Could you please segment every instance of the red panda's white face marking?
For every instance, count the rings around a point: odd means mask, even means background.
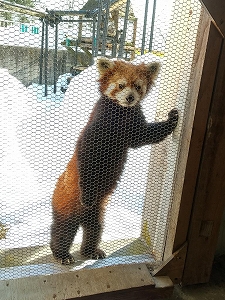
[[[138,65],[134,65],[123,61],[114,61],[104,58],[98,59],[98,67],[100,75],[100,90],[103,94],[119,104],[124,107],[132,107],[136,105],[145,97],[158,73],[159,69],[159,63],[152,63],[148,65],[142,64]]]
[[[143,99],[143,98],[146,94],[147,86],[148,85],[143,82],[143,80],[138,80],[135,82],[128,82],[125,78],[121,78],[115,82],[111,82],[105,91],[104,94],[110,98],[116,100],[118,104],[119,104],[124,107],[130,107],[134,106]]]

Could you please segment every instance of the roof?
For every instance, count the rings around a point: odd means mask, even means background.
[[[81,9],[82,10],[87,10],[92,11],[98,9],[99,5],[99,0],[88,0],[85,4]],[[116,3],[117,2],[121,1],[119,0],[109,0],[110,2],[110,6]],[[108,0],[102,0],[103,7],[104,6],[106,6]]]

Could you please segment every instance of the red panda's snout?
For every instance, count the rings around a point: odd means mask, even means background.
[[[129,87],[127,87],[123,89],[125,90],[115,93],[114,98],[117,102],[120,105],[124,107],[132,107],[138,104],[141,100],[141,98],[137,91],[132,91]],[[109,94],[108,96],[110,96]]]
[[[147,86],[142,80],[138,80],[135,82],[129,82],[126,78],[121,76],[122,77],[115,81],[113,77],[112,79],[114,80],[108,82],[108,86],[102,91],[104,95],[105,95],[114,101],[118,104],[124,107],[132,107],[136,105],[144,98],[146,94]]]
[[[134,101],[134,97],[133,94],[131,94],[127,97],[126,98],[127,102],[130,104]]]

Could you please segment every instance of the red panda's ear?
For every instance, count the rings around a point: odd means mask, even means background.
[[[160,64],[159,62],[153,62],[151,63],[146,66],[147,68],[147,73],[151,80],[153,80],[157,77],[160,70],[161,65]]]
[[[115,62],[109,59],[105,58],[100,58],[97,60],[97,64],[98,70],[100,74],[101,75],[102,75],[107,71],[110,69],[113,69],[115,65]]]

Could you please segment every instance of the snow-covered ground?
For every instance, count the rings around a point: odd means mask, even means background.
[[[64,169],[73,152],[78,135],[86,123],[93,106],[99,97],[96,66],[94,64],[72,79],[69,88],[64,95],[60,90],[60,82],[58,82],[56,95],[53,91],[53,86],[48,86],[48,96],[44,97],[44,86],[33,84],[26,89],[15,77],[10,75],[6,69],[0,69],[0,96],[1,100],[0,119],[1,130],[0,135],[1,142],[0,149],[0,192],[1,196],[0,207],[0,222],[6,225],[9,229],[5,239],[0,240],[0,248],[4,249],[48,244],[51,220],[51,198],[56,180]],[[103,241],[137,237],[140,236],[142,211],[145,193],[150,146],[130,151],[128,160],[121,180],[107,208],[105,219],[105,228],[103,236]],[[143,103],[146,118],[150,121],[154,120],[157,96],[158,82]],[[137,57],[136,62],[155,60],[157,59],[151,55]],[[81,232],[79,232],[75,242],[81,241]]]

